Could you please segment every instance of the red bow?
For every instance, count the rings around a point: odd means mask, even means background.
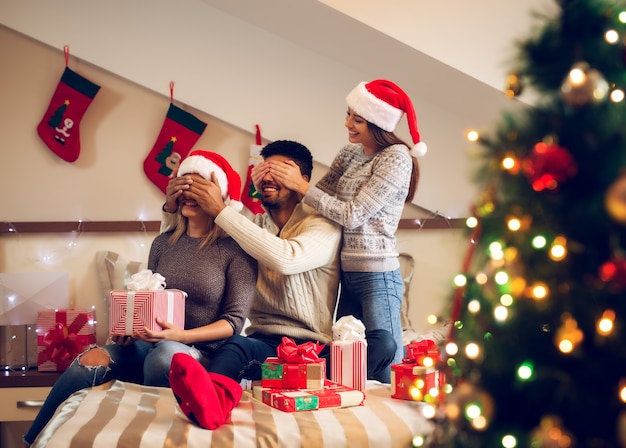
[[[67,363],[73,359],[80,351],[83,346],[77,341],[77,334],[69,331],[69,328],[64,324],[57,322],[52,329],[47,332],[42,340],[45,347],[44,352],[50,360],[58,364],[63,363]]]
[[[319,354],[326,345],[313,342],[307,342],[297,346],[293,339],[286,337],[282,337],[282,343],[277,348],[277,356],[287,363],[309,363],[317,361],[319,358]]]
[[[421,340],[423,341],[413,342],[406,346],[407,351],[407,355],[404,357],[403,362],[408,363],[415,363],[419,365],[423,365],[424,358],[428,357],[433,360],[433,366],[442,361],[440,351],[436,343],[431,340]]]

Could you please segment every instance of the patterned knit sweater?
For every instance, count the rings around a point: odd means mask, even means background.
[[[211,245],[198,249],[202,238],[194,238],[184,235],[173,246],[168,243],[171,232],[158,235],[151,246],[147,268],[164,276],[167,288],[184,290],[188,295],[185,304],[185,328],[190,329],[210,324],[219,319],[224,319],[232,325],[235,334],[240,333],[254,298],[257,273],[257,262],[244,252],[232,238],[224,238]],[[199,349],[208,353],[222,345],[223,340],[193,344]]]
[[[412,161],[407,147],[403,145],[392,145],[370,156],[365,155],[361,144],[348,144],[341,149],[328,171],[316,186],[310,187],[303,201],[343,227],[343,242],[341,252],[341,270],[348,272],[383,272],[397,269],[399,265],[395,234],[403,209],[412,173]]]
[[[257,296],[252,306],[250,317],[251,324],[246,331],[248,335],[255,333],[277,335],[314,340],[328,344],[332,339],[332,326],[339,285],[339,253],[341,237],[341,228],[301,202],[296,207],[287,223],[280,230],[268,213],[255,215],[252,221],[228,206],[216,217],[215,222],[234,238],[245,251],[258,260]]]

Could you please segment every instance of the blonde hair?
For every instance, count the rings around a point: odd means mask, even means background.
[[[198,248],[199,249],[212,244],[218,240],[227,237],[226,231],[214,224],[214,218],[209,217],[207,232],[200,244]],[[181,214],[181,206],[179,208],[176,219],[176,226],[168,241],[170,245],[174,245],[187,230],[187,218]]]

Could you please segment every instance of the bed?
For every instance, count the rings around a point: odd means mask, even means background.
[[[390,398],[390,385],[368,381],[365,405],[340,409],[327,409],[289,413],[274,409],[253,398],[251,392],[245,391],[241,401],[231,414],[232,422],[212,431],[203,429],[189,421],[180,410],[170,389],[144,386],[115,380],[100,386],[77,392],[62,404],[34,444],[32,448],[141,447],[151,448],[162,447],[220,447],[334,447],[412,447],[414,438],[427,435],[432,429],[432,424],[421,415],[422,403],[394,399]]]

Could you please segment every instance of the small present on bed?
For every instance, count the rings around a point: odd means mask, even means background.
[[[134,331],[141,331],[145,327],[152,331],[159,331],[163,328],[155,322],[157,317],[176,326],[183,328],[185,321],[185,308],[186,292],[176,289],[165,289],[165,280],[163,276],[150,270],[144,270],[132,275],[127,285],[128,290],[114,290],[110,292],[110,301],[109,326],[111,335],[132,335]]]
[[[366,387],[367,375],[367,342],[365,336],[365,327],[363,323],[351,315],[340,317],[332,328],[333,336],[330,347],[330,379],[334,382],[355,389],[363,391]]]
[[[404,358],[402,363],[391,366],[391,398],[418,401],[436,401],[442,397],[445,380],[445,374],[436,367],[441,361],[441,353],[435,342],[430,339],[411,343],[406,346],[407,354]]]
[[[75,309],[63,309],[59,310],[46,310],[38,312],[37,319],[37,362],[39,371],[65,371],[74,359],[78,355],[91,345],[96,343],[95,316],[95,310]]]
[[[276,409],[286,412],[291,412],[322,409],[329,408],[341,408],[364,405],[366,393],[326,380],[322,389],[311,389],[307,390],[299,389],[276,389],[257,386],[253,387],[253,397],[258,400]]]
[[[285,389],[323,389],[326,376],[326,361],[318,356],[325,345],[312,342],[297,345],[292,338],[283,337],[282,341],[277,348],[277,356],[267,358],[262,365],[262,373],[261,386],[266,388]]]

